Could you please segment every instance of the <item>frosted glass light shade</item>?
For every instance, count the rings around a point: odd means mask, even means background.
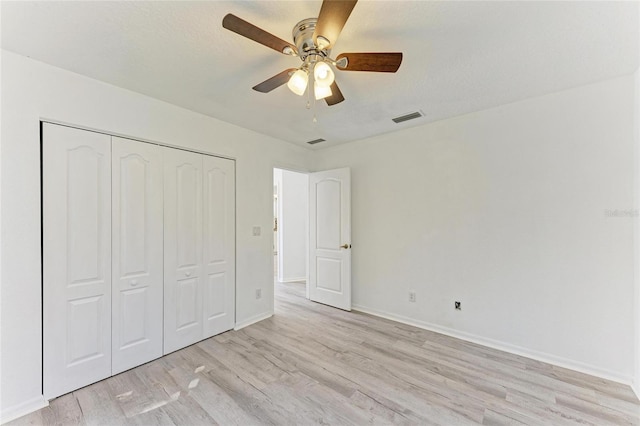
[[[304,95],[308,82],[308,75],[304,70],[299,69],[293,73],[289,80],[287,84],[288,88],[294,93],[300,96]]]
[[[335,78],[334,72],[328,64],[324,62],[320,62],[314,65],[314,75],[315,85],[323,87],[328,87],[334,82]]]
[[[318,100],[323,99],[327,97],[332,95],[332,92],[330,86],[324,87],[317,84],[314,85],[314,89],[315,99]]]

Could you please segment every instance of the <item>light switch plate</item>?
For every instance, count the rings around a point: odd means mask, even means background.
[[[261,234],[261,227],[257,226],[254,226],[253,229],[253,236],[260,236]]]

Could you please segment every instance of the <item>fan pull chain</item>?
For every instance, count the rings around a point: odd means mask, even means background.
[[[317,112],[316,105],[316,98],[317,97],[313,96],[313,118],[312,122],[315,124],[317,124],[318,121],[316,115],[316,110]],[[316,85],[315,81],[313,82],[314,86]]]

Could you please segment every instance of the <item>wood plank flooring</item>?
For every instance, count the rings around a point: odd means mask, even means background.
[[[238,331],[230,331],[116,376],[55,399],[48,407],[10,423],[14,425],[42,424],[61,425],[212,425],[293,425],[338,425],[395,424],[405,425],[530,424],[640,425],[640,404],[629,387],[398,323],[355,312],[350,313],[307,301],[304,297],[304,285],[299,283],[283,284],[277,283],[275,316]]]

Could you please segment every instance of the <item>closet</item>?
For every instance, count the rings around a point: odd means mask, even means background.
[[[235,164],[230,160],[63,126],[44,123],[42,143],[43,237],[43,365],[44,396],[50,399],[124,371],[234,327],[235,309]]]

